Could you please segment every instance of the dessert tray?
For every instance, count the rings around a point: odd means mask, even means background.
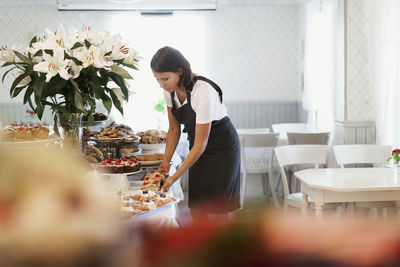
[[[137,161],[140,162],[142,166],[147,166],[159,164],[163,161],[161,160],[156,160],[152,161]]]
[[[174,199],[174,201],[166,204],[162,206],[156,208],[148,211],[143,211],[142,213],[135,215],[134,215],[129,218],[138,218],[148,216],[158,212],[167,208],[181,201],[179,199],[172,197],[170,197]]]
[[[138,171],[125,173],[107,173],[96,171],[99,175],[113,176],[122,175],[129,175],[136,174],[142,172],[142,168],[141,167]]]
[[[148,190],[142,190],[133,188],[135,189],[123,192],[120,196],[121,206],[121,212],[125,213],[121,216],[127,220],[140,217],[144,217],[160,211],[169,207],[174,204],[178,203],[180,200],[172,196],[170,192],[165,193],[160,191],[155,192]],[[139,207],[145,206],[148,205],[145,209]]]

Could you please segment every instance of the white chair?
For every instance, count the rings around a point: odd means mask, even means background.
[[[270,128],[238,128],[240,129],[236,129],[238,134],[240,135],[242,134],[263,133],[270,133]]]
[[[302,202],[303,197],[301,192],[290,193],[285,168],[287,166],[301,164],[313,164],[315,169],[320,167],[318,166],[326,163],[326,157],[327,145],[289,145],[287,146],[282,146],[274,148],[282,179],[283,188],[284,194],[284,210],[286,214],[288,206],[299,208],[301,208]],[[338,206],[334,203],[330,203],[324,206],[324,208],[329,208]],[[309,196],[308,202],[312,203],[313,201]]]
[[[261,174],[263,185],[263,190],[264,194],[269,195],[268,190],[266,189],[270,188],[273,201],[276,207],[279,207],[279,203],[275,192],[273,189],[273,183],[272,179],[273,175],[272,169],[273,149],[276,145],[278,140],[278,134],[274,133],[261,132],[257,133],[254,132],[250,133],[243,133],[239,134],[241,142],[241,167],[243,176],[241,190],[241,203],[242,209],[246,193],[247,174]],[[254,157],[251,152],[258,148],[258,152],[263,152]],[[269,181],[269,186],[268,188],[267,181]]]
[[[391,156],[392,147],[387,145],[381,145],[359,144],[353,144],[349,145],[339,145],[333,146],[334,154],[338,165],[343,168],[348,164],[369,164],[380,165],[387,164],[387,158]]]
[[[339,145],[333,146],[333,149],[337,164],[342,168],[349,164],[371,164],[375,167],[380,167],[385,164],[387,164],[387,158],[391,156],[392,147],[387,145],[358,144],[350,144],[348,145]],[[355,203],[355,206],[361,208],[376,208],[378,209],[392,207],[396,204],[394,202],[380,201],[376,201],[372,202],[359,202]]]
[[[276,124],[273,124],[271,125],[273,132],[278,133],[280,133],[279,139],[287,139],[286,133],[289,132],[294,132],[301,133],[310,132],[308,128],[308,124],[306,123],[280,123]]]

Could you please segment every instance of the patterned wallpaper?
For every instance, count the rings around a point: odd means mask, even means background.
[[[213,13],[209,13],[207,19],[207,74],[219,81],[225,90],[226,99],[232,101],[275,101],[296,100],[300,99],[298,84],[298,5],[249,5],[245,6],[225,6]]]
[[[371,76],[371,62],[369,57],[370,53],[369,49],[370,47],[369,43],[371,40],[369,35],[368,8],[368,1],[362,0],[347,0],[347,44],[346,73],[347,77],[346,90],[346,119],[351,121],[370,120],[375,121],[375,115],[374,96],[372,85]]]
[[[224,90],[226,101],[280,101],[301,100],[298,91],[298,31],[297,27],[298,15],[298,5],[294,4],[275,5],[271,4],[255,4],[237,5],[221,5],[216,11],[198,12],[206,21],[206,74],[219,83]],[[14,44],[21,44],[24,48],[33,36],[42,32],[46,28],[55,30],[61,22],[67,30],[71,25],[79,29],[83,25],[90,25],[99,30],[107,30],[111,22],[110,12],[58,12],[55,5],[0,5],[0,24],[3,28],[0,32],[0,44],[10,46]],[[0,102],[11,102],[7,89],[10,85],[10,78],[0,85]],[[134,20],[140,19],[140,15],[136,12],[124,13],[130,14]],[[152,73],[146,66],[140,70]],[[5,72],[1,68],[0,75]]]

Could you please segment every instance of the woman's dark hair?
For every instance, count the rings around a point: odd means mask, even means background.
[[[192,81],[192,73],[189,61],[177,50],[171,47],[165,46],[157,51],[153,57],[150,64],[151,68],[154,72],[160,72],[158,73],[167,72],[177,72],[180,67],[183,72],[178,83],[178,87],[182,85],[186,88],[189,87]]]

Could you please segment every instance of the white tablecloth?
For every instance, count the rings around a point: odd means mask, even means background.
[[[133,223],[143,223],[150,224],[154,226],[165,227],[179,227],[177,220],[177,203],[175,204],[170,204],[147,213],[138,216],[132,217],[129,221]],[[96,172],[92,172],[89,176],[90,178],[95,179],[103,183],[106,187],[111,193],[115,193],[120,188],[125,189],[129,189],[129,184],[124,175],[114,175],[110,176],[104,175],[100,175]],[[181,186],[179,182],[173,184],[170,190],[167,194],[176,198],[180,200],[184,200],[184,194]],[[174,155],[172,162],[174,163],[171,166],[170,175],[172,175],[176,170],[175,164],[181,161],[179,157]],[[137,181],[140,185],[142,181]],[[135,186],[135,180],[132,184]]]

